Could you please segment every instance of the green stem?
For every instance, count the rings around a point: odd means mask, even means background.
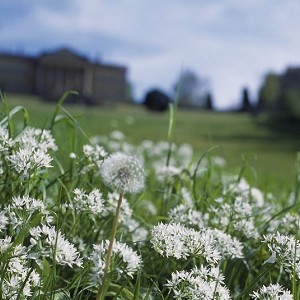
[[[113,245],[115,237],[117,230],[118,222],[123,196],[123,192],[121,192],[119,197],[118,204],[117,206],[112,229],[107,253],[105,263],[104,273],[102,283],[100,287],[99,288],[96,300],[103,300],[105,296],[105,292],[108,288],[105,288],[107,278],[110,266],[110,263],[113,249]]]

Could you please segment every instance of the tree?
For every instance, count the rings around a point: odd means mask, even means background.
[[[165,93],[158,89],[152,89],[146,93],[144,101],[144,105],[148,108],[147,109],[154,111],[162,111],[160,112],[166,111],[171,100],[170,100],[169,96],[165,94]]]
[[[242,90],[242,105],[240,111],[245,112],[250,112],[252,110],[252,106],[250,102],[249,96],[249,92],[247,87],[244,87]]]
[[[205,102],[204,109],[209,110],[213,110],[214,108],[212,94],[210,93],[209,92],[206,96]]]
[[[282,115],[291,120],[298,121],[300,120],[300,90],[295,88],[291,88],[286,90],[285,90],[283,94],[282,95],[282,100],[280,108],[281,110]]]
[[[274,124],[285,123],[291,121],[291,124],[300,123],[300,67],[290,67],[282,74],[268,73],[265,78],[262,86],[259,93],[259,108],[269,112],[271,117]]]
[[[207,79],[199,77],[196,73],[188,69],[183,71],[180,77],[175,85],[175,90],[178,91],[178,105],[181,107],[186,107],[203,108],[206,103],[206,98],[209,92],[209,84]]]
[[[258,107],[259,110],[276,110],[278,107],[279,96],[280,94],[281,76],[277,74],[273,73],[268,73],[265,77],[262,85],[259,92]]]
[[[127,80],[126,82],[125,91],[125,102],[128,103],[132,103],[130,104],[134,103],[133,86],[131,82]]]

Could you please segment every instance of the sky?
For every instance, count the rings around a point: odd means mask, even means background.
[[[128,70],[128,80],[131,82],[136,99],[142,100],[148,89],[159,88],[172,95],[174,85],[184,70],[192,70],[201,78],[208,79],[216,108],[227,109],[239,105],[241,100],[241,89],[246,86],[249,90],[252,101],[256,101],[258,91],[267,72],[283,73],[289,66],[300,65],[300,0],[295,0],[83,0],[0,0],[0,50],[29,55],[35,55],[64,47],[68,47],[94,60],[126,66]]]

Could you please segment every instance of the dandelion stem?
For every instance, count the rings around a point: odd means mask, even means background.
[[[102,283],[99,289],[96,300],[100,300],[104,299],[106,289],[105,284],[106,286],[106,280],[108,275],[113,248],[113,245],[115,237],[117,230],[118,222],[123,196],[123,192],[121,192],[119,196],[118,202],[112,228],[111,235],[110,239],[107,253],[105,263],[104,273]]]

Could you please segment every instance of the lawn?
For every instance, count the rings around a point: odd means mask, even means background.
[[[214,146],[218,146],[213,153],[226,159],[228,170],[238,171],[245,164],[254,168],[248,168],[247,178],[257,185],[269,189],[280,189],[282,184],[290,186],[293,182],[294,168],[297,152],[300,148],[300,141],[295,134],[273,130],[269,127],[263,125],[263,116],[254,116],[247,114],[218,112],[191,111],[177,110],[174,139],[175,143],[190,143],[199,154]],[[107,134],[113,130],[119,130],[123,132],[130,143],[137,144],[143,140],[148,139],[155,141],[167,139],[168,123],[168,113],[156,113],[148,112],[143,106],[133,105],[118,105],[111,107],[91,107],[67,105],[63,107],[74,116],[80,126],[88,136]],[[43,127],[49,121],[54,110],[54,104],[41,102],[36,97],[26,96],[8,95],[8,100],[11,107],[22,105],[26,107],[30,114],[30,122],[31,126]],[[59,139],[65,139],[65,133],[66,125],[59,125],[55,136]]]

